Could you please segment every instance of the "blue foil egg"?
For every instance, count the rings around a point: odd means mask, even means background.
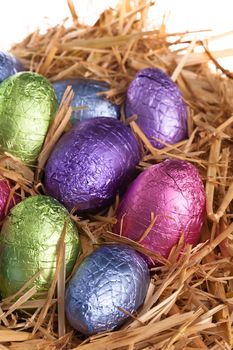
[[[10,76],[11,76],[17,73],[17,72],[24,71],[25,69],[22,64],[16,57],[9,53],[8,52],[0,51],[0,82],[1,82]]]
[[[110,86],[105,82],[87,79],[78,78],[76,79],[61,80],[53,83],[54,88],[59,102],[60,103],[67,86],[71,85],[75,95],[72,102],[72,108],[85,107],[85,109],[79,110],[74,110],[71,117],[71,123],[74,124],[78,121],[89,119],[96,117],[107,117],[116,118],[116,119],[120,117],[120,106],[114,104],[103,95],[99,95],[97,94],[109,90]]]
[[[90,335],[115,329],[119,326],[129,317],[127,313],[133,314],[142,304],[145,298],[149,284],[149,271],[145,261],[135,250],[125,245],[116,244],[99,247],[83,261],[79,268],[70,281],[66,291],[65,304],[67,319],[73,328],[86,335]]]

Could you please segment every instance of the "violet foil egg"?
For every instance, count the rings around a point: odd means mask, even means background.
[[[4,51],[0,51],[0,82],[1,82],[10,76],[13,75],[18,72],[22,71],[26,70],[25,69],[22,64],[16,57],[9,53]]]
[[[122,235],[140,243],[146,248],[165,257],[168,256],[172,247],[177,244],[182,234],[184,234],[185,244],[197,245],[206,212],[206,198],[203,184],[197,169],[193,165],[186,161],[176,160],[172,160],[166,160],[159,164],[151,166],[142,172],[130,186],[124,196],[117,212],[117,224],[113,227],[114,232]],[[152,212],[156,218],[156,221],[144,239],[140,240],[151,222],[151,216]]]
[[[66,292],[65,303],[66,315],[69,322],[76,330],[86,335],[90,335],[111,330],[121,325],[128,317],[127,312],[131,314],[135,312],[145,299],[149,283],[149,270],[143,258],[134,250],[125,245],[117,244],[107,246],[103,246],[97,249],[85,259],[69,283]]]
[[[111,118],[100,117],[80,122],[64,135],[62,137],[55,147],[49,159],[45,168],[45,184],[46,192],[60,201],[69,210],[75,208],[79,211],[92,211],[109,205],[115,198],[118,191],[120,191],[131,181],[140,158],[139,148],[136,140],[130,129],[118,120]]]
[[[155,68],[147,68],[138,72],[128,88],[125,109],[126,117],[130,117],[134,114],[138,115],[137,122],[138,125],[149,139],[153,146],[160,149],[164,147],[164,144],[155,139],[158,139],[168,144],[173,144],[187,138],[187,114],[186,107],[178,87],[170,78],[169,76],[159,69]]]
[[[114,104],[103,95],[98,93],[106,92],[111,87],[106,83],[101,81],[79,78],[74,79],[60,80],[53,83],[54,88],[59,102],[60,103],[67,86],[71,86],[74,93],[74,97],[72,101],[72,107],[76,108],[79,107],[85,107],[85,109],[78,110],[74,110],[71,117],[71,123],[74,124],[78,121],[104,116],[104,117],[119,118],[120,116],[120,106]]]

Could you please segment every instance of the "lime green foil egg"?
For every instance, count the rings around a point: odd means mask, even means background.
[[[67,210],[57,201],[51,197],[40,195],[29,197],[18,204],[12,209],[11,213],[6,219],[3,225],[0,236],[0,293],[3,298],[10,296],[16,292],[39,271],[41,271],[40,275],[34,282],[38,292],[46,292],[49,288],[56,269],[57,249],[57,245],[66,221],[65,249],[66,277],[70,274],[76,261],[79,251],[79,238],[76,226],[70,218]]]
[[[2,150],[8,152],[27,163],[34,163],[36,160],[42,147],[48,128],[58,108],[58,102],[53,87],[46,78],[36,73],[30,72],[22,72],[14,75],[4,81],[0,85],[0,146]]]

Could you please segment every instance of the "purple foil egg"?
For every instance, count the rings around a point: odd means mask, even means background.
[[[9,53],[4,51],[0,51],[0,82],[1,82],[10,76],[11,76],[17,73],[17,72],[24,71],[25,69],[22,64],[16,57]]]
[[[122,191],[132,179],[135,172],[135,168],[139,161],[140,157],[139,148],[136,139],[129,128],[116,119],[100,117],[83,121],[74,126],[70,131],[63,135],[53,151],[47,163],[45,170],[45,184],[46,192],[60,201],[69,210],[75,208],[79,211],[92,211],[109,205],[114,199],[118,191]]]
[[[158,139],[168,144],[173,144],[187,138],[187,110],[179,89],[175,83],[171,80],[169,76],[159,69],[155,68],[147,68],[138,72],[128,88],[125,109],[126,117],[130,117],[134,114],[138,115],[137,123],[153,145],[154,146],[159,149],[164,148],[163,144],[155,139]]]
[[[149,270],[143,258],[134,250],[127,246],[119,244],[114,244],[109,246],[103,246],[97,249],[84,260],[70,281],[66,291],[65,306],[67,318],[70,324],[78,331],[86,335],[90,335],[111,330],[119,326],[129,317],[126,313],[132,314],[141,306],[145,298],[149,284]]]
[[[146,248],[167,258],[172,247],[177,244],[182,234],[184,234],[185,244],[189,244],[196,245],[199,241],[201,229],[204,221],[206,210],[206,198],[203,184],[197,169],[187,161],[174,160],[166,160],[159,164],[151,166],[140,174],[130,186],[125,194],[117,212],[117,223],[114,227],[114,232],[129,238],[135,241],[139,241],[145,231],[151,223],[151,213],[155,215],[156,221],[144,239],[140,243]]]

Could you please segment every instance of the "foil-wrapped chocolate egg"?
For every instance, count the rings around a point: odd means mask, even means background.
[[[188,161],[174,160],[166,160],[143,171],[129,187],[122,200],[117,212],[117,223],[114,227],[114,232],[138,242],[148,249],[165,257],[167,257],[172,247],[177,244],[182,234],[184,235],[185,244],[197,244],[200,237],[201,230],[205,216],[206,208],[205,209],[206,198],[203,184],[197,169]],[[150,227],[153,217],[155,218],[154,224]],[[149,227],[149,231],[145,234]]]
[[[10,76],[11,76],[17,73],[18,72],[25,70],[25,69],[22,64],[16,57],[9,53],[4,51],[0,51],[0,82],[1,82]]]
[[[187,114],[186,107],[180,92],[176,84],[171,80],[169,76],[159,69],[155,68],[147,68],[138,72],[129,86],[125,106],[125,111],[127,118],[135,114],[137,115],[137,124],[155,147],[160,149],[164,147],[164,144],[158,141],[158,139],[168,144],[173,144],[186,138],[187,138]]]
[[[35,280],[34,284],[39,292],[43,292],[48,290],[56,269],[57,247],[58,242],[66,222],[65,251],[66,275],[70,274],[76,261],[79,250],[79,242],[78,233],[75,225],[71,220],[67,211],[61,204],[54,199],[46,196],[39,195],[29,197],[18,204],[12,209],[10,214],[5,220],[0,235],[0,292],[3,297],[8,297],[16,292],[37,273],[41,270],[39,277]]]
[[[0,221],[4,219],[7,213],[6,214],[6,210],[8,211],[19,201],[19,197],[17,195],[13,195],[12,198],[8,204],[10,194],[11,192],[11,186],[8,180],[1,178],[0,179]]]
[[[107,246],[103,246],[97,249],[84,260],[70,281],[66,291],[65,306],[67,318],[70,324],[78,331],[86,335],[90,335],[111,330],[119,326],[127,319],[129,314],[133,314],[142,304],[146,295],[149,283],[149,270],[143,258],[134,250],[124,245],[115,244]]]
[[[116,118],[116,119],[120,117],[120,107],[114,104],[109,100],[101,93],[105,92],[111,88],[107,83],[101,81],[79,78],[74,79],[70,79],[57,81],[52,84],[54,88],[59,102],[60,103],[67,86],[71,86],[74,93],[74,97],[72,101],[72,107],[74,108],[71,118],[71,122],[74,124],[78,121],[95,118],[96,117],[107,117]],[[74,109],[82,106],[85,109],[76,110]]]
[[[138,144],[134,136],[129,128],[116,119],[101,117],[83,121],[75,125],[71,130],[64,134],[55,147],[49,159],[45,168],[45,186],[47,193],[60,201],[69,210],[75,208],[79,211],[92,211],[109,205],[114,199],[118,191],[121,191],[131,180],[135,172],[135,168],[139,161],[140,157]]]
[[[40,151],[46,135],[49,126],[56,112],[58,105],[54,90],[52,86],[47,79],[40,75],[32,72],[22,72],[14,75],[3,81],[0,85],[0,145],[3,151],[7,151],[15,156],[28,163],[34,163]]]

